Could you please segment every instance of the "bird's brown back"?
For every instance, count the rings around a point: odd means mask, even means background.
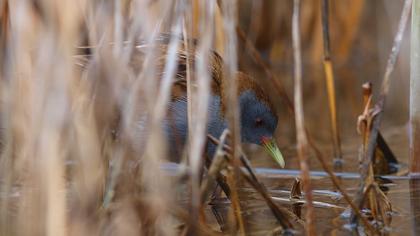
[[[187,91],[187,57],[190,61],[191,71],[193,75],[196,60],[195,45],[190,48],[189,55],[181,42],[178,51],[178,66],[175,81],[172,90],[172,99],[175,100],[186,97]],[[226,78],[224,75],[224,63],[221,57],[216,52],[212,51],[209,56],[209,65],[208,69],[211,75],[211,90],[214,95],[221,97],[222,105],[223,110],[225,107],[227,96],[227,83]],[[266,104],[273,112],[275,109],[268,96],[258,83],[248,75],[239,71],[236,73],[237,91],[238,95],[247,90],[253,91],[259,100]],[[156,48],[156,53],[155,64],[157,68],[157,77],[161,78],[163,73],[165,64],[167,57],[168,44],[159,44]],[[144,54],[147,47],[143,46],[144,47],[138,47],[133,55],[133,60],[131,60],[131,66],[135,68],[143,64],[142,63],[140,58],[144,58]]]
[[[129,62],[129,68],[131,69],[135,76],[137,76],[144,71],[145,61],[147,53],[152,50],[152,57],[150,63],[155,69],[154,74],[157,80],[157,87],[159,85],[163,76],[165,66],[168,56],[168,47],[169,39],[163,36],[164,40],[159,40],[153,44],[141,44],[134,47]],[[178,48],[177,55],[177,60],[178,62],[175,79],[171,91],[171,97],[172,101],[183,99],[187,98],[187,57],[191,68],[192,75],[195,75],[194,71],[197,55],[195,52],[196,48],[196,44],[195,42],[189,45],[189,52],[184,47],[184,43],[181,41]],[[213,51],[209,55],[208,61],[209,61],[208,69],[211,76],[211,93],[216,96],[220,96],[221,100],[221,108],[223,112],[226,107],[227,95],[228,91],[226,78],[224,75],[224,63],[220,55]],[[270,101],[269,97],[253,78],[242,72],[236,72],[237,91],[238,95],[247,90],[253,91],[259,100],[266,104],[273,112],[275,111],[274,107]],[[89,62],[90,55],[87,55],[81,62],[85,63]],[[224,112],[221,113],[223,116]]]

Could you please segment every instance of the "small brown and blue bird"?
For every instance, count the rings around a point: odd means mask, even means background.
[[[236,77],[238,97],[238,102],[240,113],[240,119],[241,141],[244,143],[251,143],[261,145],[265,147],[270,155],[278,162],[281,167],[284,167],[284,160],[277,146],[273,136],[278,123],[278,118],[273,105],[264,90],[249,76],[241,72],[237,72]],[[167,116],[164,122],[164,126],[169,142],[170,151],[179,155],[185,143],[188,136],[188,130],[186,71],[187,56],[185,51],[181,46],[178,52],[178,69],[176,72],[176,79],[172,89],[172,95]],[[208,107],[208,115],[207,132],[212,136],[218,138],[227,127],[226,112],[227,95],[226,82],[223,76],[223,63],[222,59],[216,52],[212,52],[209,61],[209,69],[211,72],[211,90],[210,99]],[[216,149],[216,145],[209,141],[206,147],[206,152],[209,157],[212,157]],[[162,43],[159,48],[162,50],[164,55],[168,47],[166,43]],[[191,65],[194,65],[194,57],[192,57]]]
[[[278,122],[278,118],[273,105],[270,101],[269,97],[261,87],[249,76],[241,72],[237,72],[236,75],[238,102],[240,113],[240,119],[241,141],[244,143],[251,143],[264,146],[270,155],[283,167],[284,161],[273,137]],[[190,60],[190,65],[194,65],[197,56],[192,48],[189,58],[183,46],[181,42],[177,52],[177,60],[178,64],[175,79],[171,89],[171,97],[168,106],[167,114],[162,124],[168,141],[169,150],[171,154],[170,160],[175,161],[179,161],[188,136],[189,129],[188,125],[187,80],[186,82],[187,58]],[[223,76],[223,60],[216,52],[212,52],[209,58],[209,69],[211,76],[211,89],[210,100],[208,106],[208,116],[207,131],[209,135],[218,138],[226,128],[228,128],[226,116],[227,91],[226,82]],[[163,76],[169,45],[169,37],[164,36],[157,39],[153,48],[155,55],[151,61],[151,65],[155,66],[156,70],[155,76],[159,78]],[[141,73],[142,65],[144,65],[145,56],[150,48],[150,45],[142,44],[134,48],[130,62],[130,66],[135,75]],[[143,137],[147,132],[148,126],[147,115],[140,115],[135,124],[137,137]],[[206,147],[206,152],[209,157],[212,157],[216,149],[216,145],[208,140]],[[111,96],[108,89],[99,96],[106,101]],[[109,102],[105,101],[101,104],[109,104]],[[109,68],[103,68],[106,70],[113,70]],[[107,84],[101,82],[99,85]]]

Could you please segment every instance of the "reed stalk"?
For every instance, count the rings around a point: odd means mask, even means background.
[[[237,46],[237,38],[235,32],[237,9],[236,1],[223,1],[221,5],[223,10],[222,12],[224,35],[225,42],[223,47],[224,51],[224,69],[223,73],[226,81],[227,89],[227,116],[229,127],[231,131],[231,137],[233,149],[233,158],[231,159],[231,163],[233,169],[228,176],[228,181],[231,188],[231,196],[232,206],[237,224],[241,235],[245,235],[245,228],[240,205],[239,203],[238,186],[237,182],[239,178],[239,157],[241,153],[240,125],[239,106],[237,94],[236,72],[238,71]]]
[[[413,0],[412,14],[411,35],[411,59],[410,82],[410,149],[410,171],[412,175],[420,175],[420,0]]]
[[[323,39],[324,45],[324,58],[323,62],[328,96],[332,135],[334,156],[335,160],[334,164],[337,166],[341,166],[342,158],[341,142],[339,128],[338,130],[337,111],[336,99],[335,88],[335,82],[334,78],[333,65],[331,57],[329,26],[329,0],[322,0],[321,8],[322,16]]]
[[[300,0],[294,0],[292,20],[292,37],[293,43],[294,65],[294,79],[295,83],[294,88],[294,96],[295,118],[297,138],[298,157],[299,157],[301,171],[301,177],[307,203],[306,215],[305,217],[306,225],[305,229],[307,235],[315,235],[314,216],[313,210],[312,193],[309,170],[309,166],[307,162],[307,154],[308,141],[306,135],[304,121],[304,116],[302,96],[302,66],[300,42],[300,20],[299,22],[300,14]]]
[[[190,130],[188,131],[193,133],[195,138],[190,141],[189,152],[190,164],[192,168],[191,188],[192,192],[191,198],[192,212],[192,228],[197,223],[200,206],[200,182],[203,165],[202,159],[203,151],[205,147],[205,143],[207,139],[206,134],[208,113],[207,109],[210,98],[210,86],[211,76],[208,70],[209,56],[211,52],[211,47],[213,43],[214,28],[214,13],[216,6],[216,1],[198,2],[199,10],[201,14],[200,26],[203,30],[200,35],[200,42],[197,49],[197,59],[195,67],[196,68],[194,78],[196,78],[197,85],[197,89],[193,89],[191,95],[191,101],[194,101],[191,105],[191,118],[192,118]]]

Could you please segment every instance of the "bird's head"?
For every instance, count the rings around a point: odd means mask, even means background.
[[[237,77],[238,95],[240,110],[241,136],[242,143],[250,143],[262,145],[281,167],[284,167],[285,163],[282,155],[273,137],[277,126],[278,120],[277,114],[267,95],[261,87],[251,78],[244,73],[238,72]]]
[[[242,142],[248,143],[252,143],[262,145],[266,139],[272,138],[277,126],[278,119],[275,113],[270,109],[268,105],[259,99],[253,90],[246,90],[241,93],[239,97],[240,111],[241,130],[241,134]]]

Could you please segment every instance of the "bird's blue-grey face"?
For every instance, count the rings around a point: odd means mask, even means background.
[[[263,138],[269,138],[273,137],[275,129],[276,129],[278,120],[276,116],[269,108],[265,103],[261,101],[256,97],[255,93],[249,90],[245,90],[239,97],[239,101],[241,114],[241,134],[242,142],[247,143],[252,143],[261,145]]]

